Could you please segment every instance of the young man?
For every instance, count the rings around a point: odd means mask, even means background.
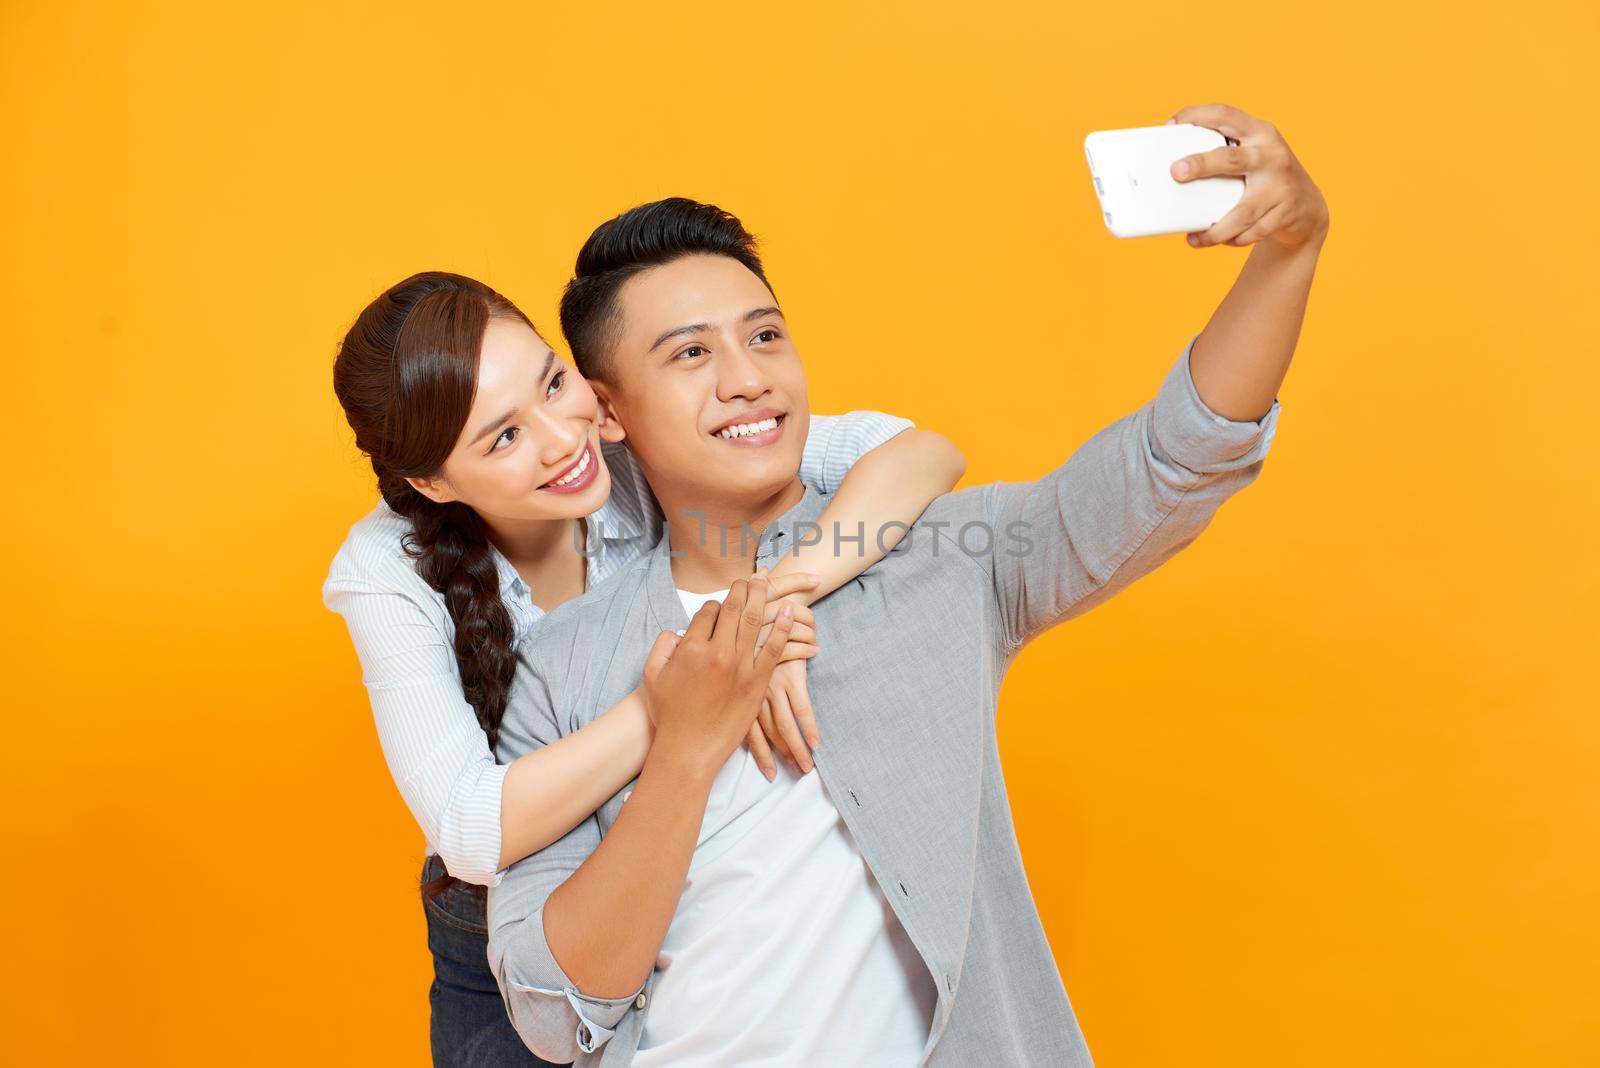
[[[761,532],[753,562],[765,567],[797,539],[812,540],[824,499],[795,479],[807,423],[805,375],[751,239],[734,217],[682,199],[643,206],[599,227],[580,254],[561,317],[578,362],[607,409],[609,437],[627,438],[669,521],[668,540],[626,573],[552,614],[528,644],[501,731],[502,760],[574,731],[638,684],[642,672],[656,696],[657,736],[639,779],[556,845],[513,866],[489,895],[490,960],[520,1035],[541,1056],[588,1065],[1087,1065],[1090,1059],[1024,880],[995,742],[995,699],[1013,654],[1034,635],[1108,598],[1191,542],[1226,498],[1257,476],[1277,419],[1276,393],[1289,364],[1328,217],[1320,194],[1270,125],[1216,105],[1176,115],[1223,131],[1241,144],[1176,164],[1179,179],[1242,172],[1250,185],[1241,209],[1193,243],[1258,242],[1233,289],[1145,406],[1101,431],[1040,481],[980,486],[937,499],[884,562],[813,605],[823,651],[808,666],[810,693],[827,741],[813,753],[816,774],[783,773],[769,784],[737,742],[755,714],[768,660],[753,662],[765,594],[741,531]],[[726,700],[696,708],[672,699],[686,672],[727,672]]]

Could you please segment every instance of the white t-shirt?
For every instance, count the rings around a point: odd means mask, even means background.
[[[633,1068],[703,1068],[739,1065],[868,1065],[878,1068],[920,1065],[937,997],[933,979],[883,895],[816,772],[799,777],[778,761],[776,781],[769,783],[742,745],[717,774],[677,911],[661,949]],[[720,600],[727,593],[695,594],[678,591],[690,617],[707,600]]]

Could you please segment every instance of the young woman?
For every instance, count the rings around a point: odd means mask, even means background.
[[[491,753],[520,643],[534,634],[542,614],[624,567],[660,540],[661,518],[645,482],[624,447],[600,443],[600,409],[587,383],[554,353],[516,306],[482,283],[456,275],[425,272],[399,283],[367,306],[350,329],[335,360],[334,386],[360,449],[371,460],[383,502],[351,529],[324,586],[324,603],[345,618],[361,662],[382,746],[396,783],[428,840],[423,899],[436,975],[430,991],[432,1048],[436,1065],[537,1065],[510,1025],[486,960],[485,887],[497,883],[499,871],[561,837],[638,774],[651,740],[650,717],[639,691],[574,735],[501,766]],[[876,412],[813,418],[800,477],[817,490],[836,494],[822,517],[823,530],[880,530],[913,520],[964,473],[964,459],[947,440]],[[856,552],[836,553],[831,537],[788,557],[772,571],[769,622],[785,600],[795,607],[791,640],[748,745],[770,779],[775,751],[807,773],[818,734],[804,691],[804,659],[817,650],[808,604],[874,564],[894,542],[869,536]]]

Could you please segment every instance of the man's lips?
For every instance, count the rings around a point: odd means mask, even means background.
[[[599,462],[593,451],[592,443],[586,443],[583,452],[553,479],[540,487],[541,491],[556,493],[571,493],[580,491],[593,483],[599,470]],[[556,484],[562,479],[571,477],[571,481]]]
[[[786,413],[776,409],[767,408],[754,410],[729,419],[712,431],[711,435],[719,441],[739,447],[761,447],[775,442],[783,435],[787,422]]]

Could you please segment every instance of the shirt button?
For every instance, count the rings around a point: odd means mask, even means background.
[[[647,998],[645,994],[641,992],[636,998],[634,1002],[634,1007],[637,1009],[645,1009],[647,1002]]]

